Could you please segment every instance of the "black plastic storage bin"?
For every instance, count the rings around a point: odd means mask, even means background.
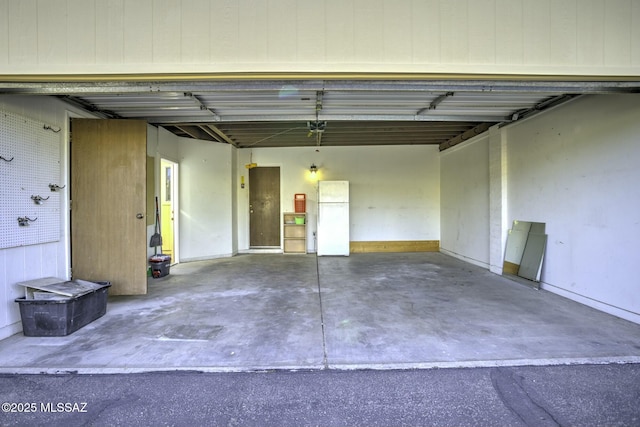
[[[110,282],[94,282],[102,287],[74,297],[63,297],[59,299],[28,299],[24,297],[14,300],[19,304],[24,335],[32,337],[65,336],[70,334],[104,315],[106,311],[108,288],[112,286]]]
[[[171,255],[158,254],[149,258],[149,262],[151,267],[152,278],[158,278],[166,276],[170,274]]]

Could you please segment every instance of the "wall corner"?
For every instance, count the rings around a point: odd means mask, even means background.
[[[505,237],[507,228],[507,150],[507,142],[506,131],[497,125],[489,128],[489,247],[489,270],[493,273],[498,274],[502,274],[502,266],[505,247]]]

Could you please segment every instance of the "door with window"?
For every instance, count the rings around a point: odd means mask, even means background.
[[[256,167],[249,170],[249,191],[250,247],[257,248],[280,247],[280,167]]]
[[[175,204],[177,199],[175,191],[176,187],[176,177],[177,165],[170,161],[163,159],[161,161],[161,181],[160,226],[162,238],[162,253],[172,257],[172,263],[176,263],[177,259],[175,251]]]

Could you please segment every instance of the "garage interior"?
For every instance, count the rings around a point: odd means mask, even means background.
[[[640,363],[639,326],[545,291],[540,291],[441,253],[422,253],[371,253],[340,257],[317,257],[313,255],[247,254],[229,258],[178,264],[167,277],[152,280],[147,296],[110,297],[106,315],[66,337],[27,337],[17,334],[4,340],[0,353],[0,372],[47,372],[110,373],[179,370],[214,372],[290,369],[404,369],[571,364],[582,363]]]
[[[43,203],[54,225],[43,239],[26,244],[17,237],[0,248],[0,330],[2,366],[12,369],[130,368],[135,369],[183,366],[217,369],[292,367],[414,366],[595,361],[636,361],[640,309],[635,266],[637,262],[640,135],[638,6],[631,1],[589,8],[562,1],[552,4],[460,2],[456,8],[445,2],[317,2],[306,6],[262,1],[250,13],[243,3],[197,0],[198,9],[183,3],[157,0],[132,8],[121,2],[58,2],[0,3],[0,27],[7,35],[0,48],[0,123],[30,121],[58,144],[38,160],[54,167],[57,192]],[[83,121],[142,123],[145,182],[140,184],[145,206],[129,213],[142,227],[135,249],[121,227],[94,229],[92,249],[73,242],[73,210],[93,205],[99,222],[125,207],[117,192],[137,185],[117,184],[112,196],[73,198],[73,122]],[[52,340],[22,337],[17,299],[24,292],[16,283],[48,276],[70,279],[81,271],[73,258],[83,256],[90,266],[102,258],[105,270],[87,280],[113,279],[108,315],[68,337]],[[317,180],[347,180],[350,184],[351,257],[316,257]],[[548,238],[539,279],[535,284],[503,278],[507,236],[514,221],[544,222]],[[171,164],[176,194],[172,204],[174,227],[171,275],[161,279],[144,277],[154,226],[154,198],[166,199],[165,164]],[[268,167],[279,171],[278,240],[266,246],[252,243],[251,173]],[[26,142],[1,144],[2,201],[25,199],[30,212],[14,212],[20,217],[37,218],[30,188],[11,180],[16,169],[28,170]],[[283,214],[292,211],[295,193],[307,195],[305,255],[283,255]],[[3,238],[43,229],[43,216],[24,227],[5,214],[2,219]],[[136,258],[137,291],[121,289],[121,266]],[[124,177],[126,155],[100,169],[106,182]],[[322,25],[286,25],[305,22],[310,12]]]

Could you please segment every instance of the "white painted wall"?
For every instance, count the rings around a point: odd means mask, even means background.
[[[181,261],[190,261],[234,255],[233,235],[233,213],[232,162],[233,158],[232,147],[228,145],[184,138],[178,138],[179,156],[179,189],[180,205],[179,209],[180,235],[179,249]]]
[[[174,134],[170,132],[163,128],[157,128],[157,151],[156,149],[157,156],[170,160],[177,163],[180,157],[179,143],[179,138]],[[160,186],[160,180],[157,180],[157,185]],[[157,188],[157,192],[159,195],[159,188]]]
[[[69,244],[68,196],[66,187],[60,198],[61,226],[59,242],[3,249],[0,249],[0,340],[22,330],[18,304],[14,302],[15,298],[24,296],[24,288],[16,286],[15,283],[38,278],[51,276],[66,279],[70,277],[69,267],[70,263]],[[38,98],[18,96],[0,96],[0,109],[31,118],[61,129],[60,134],[60,156],[50,160],[54,162],[60,162],[60,176],[58,185],[67,186],[69,169],[68,160],[68,127],[69,117],[92,117],[87,113],[73,108],[53,98]]]
[[[238,203],[240,187],[238,171],[240,167],[238,163],[238,151],[235,147],[231,147],[231,164],[232,172],[231,170],[232,200],[231,206],[232,214],[231,232],[232,234],[232,254],[238,254],[238,219],[239,218],[238,211]]]
[[[315,252],[314,232],[317,219],[317,182],[310,178],[309,167],[313,163],[319,167],[318,180],[348,180],[350,184],[350,241],[400,240],[440,240],[440,181],[438,148],[433,146],[410,146],[392,147],[366,146],[362,147],[320,147],[316,152],[316,147],[304,148],[271,148],[238,150],[238,175],[244,175],[248,185],[239,194],[238,200],[239,250],[249,249],[249,219],[248,208],[249,192],[248,171],[244,167],[251,159],[260,166],[279,166],[281,170],[281,212],[294,211],[294,193],[305,193],[307,198],[308,224],[308,252]]]
[[[177,163],[179,159],[178,137],[165,129],[148,125],[147,130],[147,156],[154,158],[154,171],[155,181],[153,190],[155,195],[161,195],[160,184],[161,169],[161,159],[167,159]],[[147,224],[147,242],[149,242],[151,237],[155,232],[155,219],[152,224]],[[147,255],[148,257],[154,254],[156,249],[147,245]],[[179,262],[179,249],[173,255],[172,262]],[[155,217],[155,206],[154,210],[147,212],[147,217]],[[179,241],[179,229],[174,235],[174,240]],[[176,221],[179,227],[179,217]],[[179,210],[179,201],[177,201],[177,206]]]
[[[23,288],[16,286],[15,283],[38,278],[51,276],[69,280],[70,274],[68,195],[64,189],[60,207],[61,217],[60,241],[44,244],[4,249],[0,249],[0,340],[22,330],[18,305],[13,301],[24,294]],[[68,125],[70,117],[79,117],[92,118],[91,114],[68,105],[54,98],[21,96],[0,96],[0,109],[41,121],[55,127],[60,127],[60,157],[50,160],[61,164],[61,175],[58,184],[67,186],[69,179],[68,148],[69,130]],[[159,159],[163,157],[171,159],[179,159],[178,138],[164,129],[159,129],[149,126],[147,133],[147,149],[148,155],[156,157],[159,171]],[[148,230],[147,242],[153,231],[153,225]]]
[[[149,126],[147,132],[147,154],[156,159],[156,176],[159,176],[160,159],[164,157],[179,162],[181,175],[179,233],[183,261],[232,255],[236,252],[232,182],[235,169],[235,148],[225,145],[179,138],[165,130]],[[50,276],[66,279],[70,277],[68,194],[61,198],[61,238],[59,242],[5,249],[0,249],[0,340],[21,331],[19,307],[13,300],[23,295],[23,289],[14,284],[18,282]],[[68,185],[68,127],[69,117],[92,117],[89,113],[76,109],[53,98],[14,96],[1,96],[0,109],[22,115],[62,129],[60,133],[60,157],[50,160],[61,162],[61,176],[58,185]],[[147,242],[153,231],[153,225],[147,228]],[[158,180],[155,191],[159,194]]]
[[[487,132],[469,141],[442,152],[440,160],[441,164],[441,251],[481,266],[488,268],[489,264],[489,186],[489,137]]]
[[[640,298],[637,268],[640,259],[638,248],[640,237],[640,139],[640,96],[634,95],[585,97],[539,117],[508,128],[508,222],[518,219],[545,222],[547,226],[548,241],[542,274],[544,288],[640,323]]]
[[[640,240],[640,171],[638,167],[640,156],[640,95],[602,95],[584,97],[527,120],[501,129],[495,138],[499,146],[500,138],[507,143],[502,162],[506,171],[505,224],[511,224],[514,219],[546,222],[548,241],[541,278],[543,288],[620,317],[640,323],[640,299],[637,270],[639,259],[637,245]],[[490,243],[484,227],[488,227],[486,202],[479,200],[480,196],[467,193],[467,189],[479,180],[484,195],[490,167],[487,157],[487,137],[479,137],[462,148],[442,155],[442,247],[465,258],[486,262],[485,252],[479,250],[478,244],[485,246]],[[457,240],[458,218],[477,233],[480,242]],[[480,206],[475,224],[467,225],[471,218],[468,213]],[[489,222],[499,213],[489,212]]]
[[[322,72],[482,73],[555,75],[622,75],[637,76],[640,72],[640,2],[633,0],[328,0],[321,1],[271,0],[113,0],[0,0],[0,68],[2,74],[74,74],[222,72]]]

